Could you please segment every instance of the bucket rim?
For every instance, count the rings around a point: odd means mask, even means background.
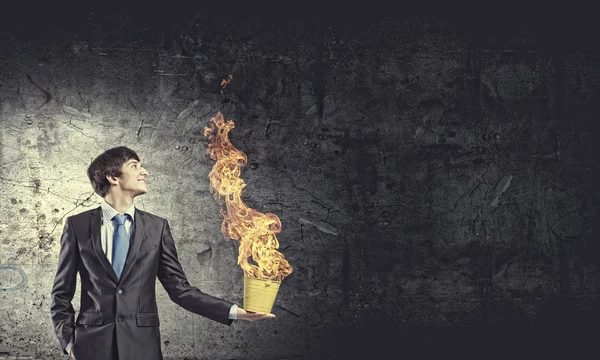
[[[248,276],[244,275],[244,278],[255,280],[267,282],[279,283],[280,284],[283,282],[281,281],[274,280],[268,279],[262,279]]]

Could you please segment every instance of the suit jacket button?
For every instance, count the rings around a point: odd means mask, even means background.
[[[124,293],[123,292],[122,289],[118,289],[117,293],[120,294]]]
[[[122,316],[118,316],[117,319],[117,321],[121,322],[122,320]]]

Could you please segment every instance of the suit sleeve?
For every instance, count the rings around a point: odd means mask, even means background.
[[[183,308],[189,311],[226,325],[230,325],[234,321],[229,318],[230,310],[234,303],[213,296],[205,293],[189,284],[178,258],[177,252],[168,221],[165,220],[161,237],[162,246],[159,263],[158,272],[158,278],[172,301]]]
[[[60,241],[60,248],[58,265],[51,294],[51,316],[55,332],[62,347],[63,353],[68,355],[66,349],[70,342],[74,333],[75,324],[74,319],[75,312],[71,302],[74,296],[76,288],[76,278],[78,270],[78,260],[79,252],[69,216],[66,221]]]

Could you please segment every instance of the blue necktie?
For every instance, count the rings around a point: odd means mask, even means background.
[[[112,218],[118,222],[114,232],[113,247],[112,262],[112,266],[118,278],[120,279],[121,275],[126,259],[130,244],[130,240],[124,225],[125,221],[129,214],[117,214]]]

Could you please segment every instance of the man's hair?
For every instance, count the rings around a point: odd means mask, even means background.
[[[92,161],[92,162],[88,168],[87,173],[89,179],[95,192],[104,199],[111,185],[106,176],[113,176],[118,177],[122,176],[121,169],[124,163],[131,159],[140,160],[136,152],[126,147],[122,146],[107,150]]]

